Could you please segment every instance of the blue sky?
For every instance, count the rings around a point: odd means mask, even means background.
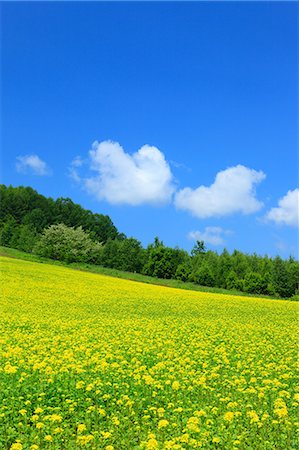
[[[204,238],[209,248],[221,251],[224,247],[263,254],[296,255],[298,238],[298,190],[297,125],[298,119],[297,20],[298,4],[291,2],[196,2],[66,3],[2,3],[2,183],[31,186],[46,196],[67,196],[94,212],[109,214],[120,231],[138,238],[146,246],[157,235],[168,245],[191,249],[196,238]]]

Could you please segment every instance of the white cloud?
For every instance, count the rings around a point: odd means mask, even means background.
[[[19,173],[30,174],[32,174],[42,176],[50,174],[50,171],[46,163],[42,160],[36,155],[26,155],[24,156],[19,156],[17,157],[16,168]]]
[[[188,234],[188,238],[197,241],[197,240],[201,241],[202,240],[206,243],[216,246],[225,244],[225,240],[224,240],[223,236],[228,235],[232,233],[230,230],[226,230],[220,227],[215,227],[209,226],[204,229],[204,231],[192,231]]]
[[[195,216],[201,218],[218,217],[240,212],[244,214],[254,213],[262,208],[263,203],[256,199],[255,186],[265,178],[265,174],[261,171],[255,171],[240,164],[217,173],[214,183],[210,186],[200,186],[194,189],[188,187],[178,191],[175,197],[175,204],[178,209],[186,210],[190,212]]]
[[[164,155],[158,148],[147,145],[142,146],[137,152],[131,155],[125,152],[119,143],[110,141],[104,141],[100,143],[95,141],[89,153],[89,160],[90,168],[95,174],[87,178],[81,179],[86,190],[100,200],[105,200],[112,204],[127,204],[131,205],[152,204],[161,204],[170,202],[174,190],[173,177],[169,165],[165,159]],[[76,168],[73,163],[73,178],[79,177]]]
[[[289,190],[285,196],[281,198],[278,202],[278,207],[272,208],[266,215],[266,219],[271,220],[279,224],[287,225],[297,227],[299,226],[299,189],[292,190],[294,191]]]
[[[81,167],[84,163],[83,159],[79,156],[77,156],[72,160],[71,165],[71,166],[76,167]]]
[[[80,156],[76,156],[72,161],[68,169],[70,178],[74,181],[79,183],[81,181],[81,177],[79,176],[78,169],[84,165],[84,162]]]

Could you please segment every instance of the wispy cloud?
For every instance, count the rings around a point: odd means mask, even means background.
[[[34,154],[31,155],[19,156],[15,159],[17,159],[16,164],[16,169],[19,173],[28,174],[32,174],[36,175],[41,176],[49,175],[51,172],[50,168],[47,166],[46,162],[41,159],[38,155]]]
[[[135,206],[145,204],[164,204],[170,202],[175,189],[173,178],[169,165],[165,158],[163,153],[156,147],[147,145],[142,146],[137,152],[131,155],[125,152],[118,142],[108,141],[99,142],[95,141],[89,153],[88,164],[92,174],[85,178],[80,178],[77,169],[81,164],[81,159],[73,161],[70,167],[70,174],[75,181],[80,181],[85,189],[99,200],[105,200],[112,204],[126,204]]]
[[[193,215],[199,218],[219,217],[236,213],[250,214],[262,209],[263,203],[256,198],[255,187],[267,176],[261,171],[257,171],[246,167],[242,165],[238,165],[217,173],[214,183],[208,187],[202,185],[195,189],[188,187],[178,191],[175,197],[175,204],[178,209],[187,210]]]
[[[79,174],[78,169],[84,165],[84,161],[80,156],[76,156],[71,162],[71,163],[68,169],[69,175],[72,180],[78,183],[81,181],[81,178]]]
[[[286,225],[295,227],[299,227],[299,188],[294,190],[289,190],[285,196],[281,198],[278,202],[278,206],[271,209],[265,216],[266,220],[274,221],[277,224]]]
[[[203,231],[192,231],[188,234],[188,238],[195,241],[200,240],[198,241],[203,241],[214,246],[224,245],[225,243],[224,236],[226,236],[232,234],[232,230],[226,230],[220,227],[211,226],[207,226]]]
[[[176,167],[174,168],[185,170],[183,171],[191,172],[192,170],[191,168],[184,164],[183,163],[172,160],[169,161],[169,162],[171,166]]]

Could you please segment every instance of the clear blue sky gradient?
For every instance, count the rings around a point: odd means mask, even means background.
[[[146,245],[157,235],[168,245],[178,245],[190,250],[193,244],[186,236],[192,230],[203,230],[207,226],[218,226],[233,231],[226,238],[226,247],[231,251],[235,248],[248,252],[288,255],[297,251],[297,229],[260,220],[271,207],[277,206],[278,199],[298,186],[297,140],[298,102],[297,81],[297,4],[284,2],[242,2],[220,3],[214,2],[84,3],[2,3],[2,183],[31,186],[46,196],[67,196],[94,212],[109,214],[119,230],[136,237]],[[89,195],[68,177],[68,166],[75,155],[86,157],[93,141],[117,140],[129,154],[146,144],[154,145],[164,153],[167,160],[176,162],[170,166],[180,188],[210,185],[219,171],[238,164],[265,172],[267,178],[257,187],[257,198],[266,204],[261,211],[250,215],[235,214],[224,218],[198,219],[183,211],[177,211],[174,206],[112,206]],[[37,154],[52,168],[52,176],[42,177],[17,173],[15,166],[17,155]]]

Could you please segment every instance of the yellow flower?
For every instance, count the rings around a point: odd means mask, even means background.
[[[161,407],[162,408],[158,408],[157,410],[157,414],[158,412],[159,417],[163,417],[164,413],[165,413],[165,409]]]
[[[60,265],[49,265],[0,257],[1,270],[0,288],[3,292],[0,327],[4,331],[0,338],[2,364],[0,372],[5,379],[4,401],[0,411],[0,437],[9,418],[14,418],[15,436],[11,434],[7,448],[27,450],[66,449],[130,450],[137,436],[141,438],[140,450],[222,449],[227,442],[230,450],[246,447],[248,433],[252,432],[251,446],[255,450],[266,450],[274,441],[278,449],[288,448],[298,422],[294,408],[299,404],[299,390],[293,391],[293,370],[298,330],[293,318],[298,305],[294,302],[222,295],[213,292],[185,291],[71,270]],[[14,390],[21,376],[21,390],[18,394],[10,395]],[[264,433],[253,433],[253,429],[264,425]],[[97,422],[92,435],[88,428]],[[46,384],[50,376],[54,384]],[[43,440],[47,434],[53,441]],[[21,442],[13,437],[21,436]]]
[[[113,418],[112,416],[112,421],[114,425],[118,426],[120,423],[119,419],[118,418],[114,416]]]
[[[55,422],[55,421],[60,422],[63,420],[62,416],[57,414],[53,414],[49,416],[50,421]]]
[[[44,439],[44,440],[48,442],[52,442],[53,440],[52,436],[50,435],[46,435]]]
[[[276,408],[274,411],[276,415],[280,418],[283,418],[288,416],[288,410],[285,406],[285,408]]]
[[[149,433],[148,435],[148,439],[155,439],[156,437],[157,436],[153,433]]]
[[[77,428],[77,432],[80,433],[84,432],[86,429],[87,428],[85,424],[79,424]]]
[[[259,422],[259,418],[258,414],[254,411],[248,411],[247,414],[248,417],[251,418],[250,423],[254,423]]]
[[[86,435],[88,436],[83,435],[82,436],[78,436],[77,439],[77,443],[81,444],[82,445],[87,445],[90,441],[94,439],[94,436],[92,435]]]
[[[288,411],[286,403],[281,399],[283,398],[278,398],[274,403],[274,412],[279,418],[283,418],[288,416]]]
[[[159,421],[158,426],[159,429],[164,428],[168,426],[169,422],[168,420],[163,419]]]
[[[111,437],[111,433],[109,432],[101,431],[101,435],[102,435],[104,439],[109,439],[107,438]]]
[[[233,420],[234,416],[234,412],[230,411],[229,411],[225,413],[224,416],[224,420],[229,422]]]
[[[12,364],[6,364],[6,366],[4,368],[4,372],[8,374],[13,374],[17,372],[17,367],[15,366],[10,365]],[[12,445],[14,445],[13,443]]]
[[[40,414],[44,411],[43,410],[41,407],[37,407],[34,412],[36,413],[34,414]]]
[[[174,390],[178,390],[180,387],[180,383],[178,381],[174,381],[172,384],[172,387]]]
[[[23,448],[22,444],[18,442],[13,444],[12,444],[10,448],[10,450],[22,450]]]
[[[156,439],[154,438],[152,438],[148,440],[146,444],[146,449],[149,450],[154,450],[158,449],[158,443]]]
[[[189,435],[190,434],[187,433],[183,434],[180,438],[180,442],[187,443],[188,443],[189,439]]]
[[[144,379],[146,384],[148,385],[152,385],[154,383],[154,379],[149,375],[144,375],[143,378]]]
[[[188,419],[187,424],[187,428],[191,431],[195,432],[199,432],[199,418],[197,417],[192,417]]]

